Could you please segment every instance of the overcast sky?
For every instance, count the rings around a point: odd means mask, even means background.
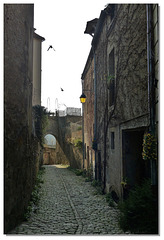
[[[48,0],[46,1],[34,1],[34,26],[36,29],[36,33],[45,38],[45,40],[42,44],[42,105],[49,108],[50,105],[50,110],[54,112],[55,106],[55,99],[58,98],[59,109],[63,109],[65,105],[68,107],[82,107],[79,98],[81,94],[81,77],[91,46],[92,37],[89,35],[84,33],[86,22],[99,17],[100,13],[108,2],[108,0],[60,0],[54,0],[52,1]],[[47,51],[49,44],[53,46],[55,50],[51,49]],[[62,92],[60,88],[64,88]],[[49,103],[50,98],[50,104]]]
[[[51,111],[54,111],[57,106],[55,106],[55,100],[58,99],[59,109],[63,109],[66,107],[82,107],[79,98],[81,94],[81,75],[84,69],[91,46],[92,37],[84,32],[87,22],[95,18],[99,18],[101,12],[105,7],[106,4],[111,3],[129,3],[128,1],[91,0],[48,0],[44,1],[36,0],[31,1],[27,0],[17,1],[10,0],[11,3],[34,3],[34,26],[36,29],[36,33],[45,38],[45,40],[42,44],[42,106],[49,107]],[[130,3],[149,3],[159,2],[161,7],[161,0],[157,1],[150,1],[130,1]],[[2,7],[1,24],[3,29],[3,9]],[[50,45],[54,46],[55,52],[53,49],[47,50]],[[8,1],[0,1],[3,3],[9,3]],[[65,90],[61,92],[60,87]],[[1,48],[3,54],[3,45]],[[161,8],[159,12],[163,12]]]

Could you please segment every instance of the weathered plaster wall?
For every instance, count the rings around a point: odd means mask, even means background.
[[[45,39],[34,32],[33,37],[33,89],[32,104],[33,106],[37,105],[41,105],[41,73],[42,69],[41,71],[42,49],[42,43]]]
[[[34,68],[33,75],[33,92],[32,105],[41,105],[41,41],[38,39],[34,37],[33,42],[33,70]]]
[[[5,232],[6,232],[13,228],[19,222],[24,210],[28,203],[36,174],[36,163],[32,156],[33,152],[32,137],[32,68],[33,34],[33,4],[5,4],[4,7],[4,102],[4,107],[5,127],[4,131],[5,139],[5,150],[4,154],[5,158],[4,164],[5,202],[4,200],[5,208]]]

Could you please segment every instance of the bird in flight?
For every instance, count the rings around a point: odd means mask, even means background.
[[[49,51],[49,49],[53,49],[55,52],[55,50],[52,45],[50,45],[47,51]]]

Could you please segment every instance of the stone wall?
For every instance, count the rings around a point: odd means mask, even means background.
[[[69,161],[67,156],[66,155],[58,142],[57,140],[56,144],[56,148],[54,148],[46,146],[46,148],[44,145],[43,158],[43,164],[47,165],[60,164],[66,165],[69,164]]]
[[[12,229],[20,220],[24,211],[24,210],[28,203],[36,175],[36,162],[33,157],[32,118],[32,68],[33,46],[33,14],[34,8],[33,4],[5,4],[4,7],[4,102],[4,117],[5,130],[4,128],[5,143],[4,158],[5,156],[4,167],[4,180],[5,188],[4,192],[5,216],[5,233]]]
[[[113,28],[108,35],[107,55],[109,55],[112,45],[115,51],[115,57],[116,93],[117,97],[116,106],[116,111],[118,122],[121,122],[141,116],[148,113],[148,109],[147,72],[147,35],[146,8],[146,4],[123,4],[118,7],[117,12],[117,19]]]
[[[142,127],[146,127],[149,125],[148,116],[147,63],[146,29],[146,5],[142,4],[118,4],[115,8],[114,17],[113,19],[109,13],[104,19],[102,23],[103,29],[100,36],[97,41],[96,53],[97,81],[97,109],[99,109],[97,115],[98,151],[104,161],[101,164],[101,175],[106,191],[114,191],[121,197],[121,181],[123,176],[122,147],[122,136],[123,124],[125,129],[133,129]],[[111,89],[110,77],[111,65],[114,65],[113,73],[114,81],[113,86]],[[113,63],[111,63],[110,55],[113,50]],[[114,95],[112,103],[111,101],[111,95]],[[113,135],[113,141],[111,139]]]
[[[73,140],[77,139],[78,137],[82,142],[82,134],[80,138],[79,137],[79,132],[78,127],[80,126],[81,128],[82,124],[82,117],[80,116],[66,116],[64,120],[64,118],[60,119],[59,124],[59,128],[61,132],[60,133],[60,137],[61,135],[63,140],[61,146],[61,147],[66,156],[71,167],[75,168],[79,168],[81,167],[82,159],[82,148],[81,150],[77,147],[75,147],[74,142]],[[80,132],[82,133],[81,130]],[[76,135],[77,132],[77,137]],[[74,136],[74,139],[73,138]]]
[[[83,84],[82,86],[83,92],[86,96],[86,101],[83,105],[84,111],[83,109],[84,123],[84,168],[88,170],[90,168],[92,168],[94,175],[95,157],[94,150],[93,150],[94,130],[94,64],[93,53],[92,48],[89,55],[89,56],[82,75]]]

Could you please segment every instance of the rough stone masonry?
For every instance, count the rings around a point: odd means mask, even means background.
[[[45,167],[44,182],[41,187],[42,197],[40,200],[37,213],[33,214],[28,221],[24,222],[12,231],[9,234],[34,235],[52,235],[54,234],[59,235],[63,234],[90,235],[98,234],[103,235],[118,235],[123,234],[118,225],[118,210],[109,206],[108,205],[103,195],[95,195],[95,189],[90,182],[85,182],[85,179],[81,176],[77,176],[71,171],[60,165],[49,165]]]

